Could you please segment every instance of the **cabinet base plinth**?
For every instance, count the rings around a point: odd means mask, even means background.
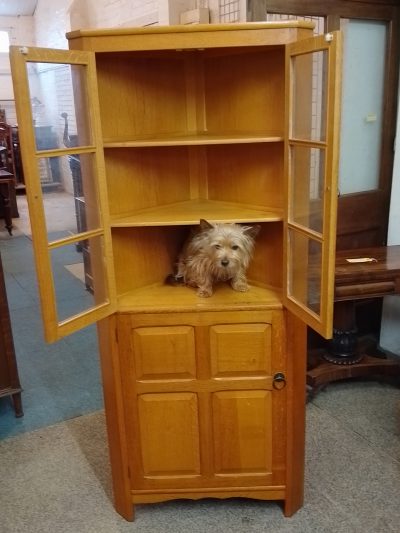
[[[250,487],[235,490],[213,489],[209,490],[207,489],[188,491],[189,490],[163,491],[132,491],[132,502],[137,504],[154,503],[178,499],[188,499],[195,500],[207,498],[217,498],[222,499],[238,497],[239,498],[246,498],[262,500],[285,500],[285,490],[283,487],[265,488],[254,489]]]

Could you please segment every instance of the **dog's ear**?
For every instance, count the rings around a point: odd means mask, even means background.
[[[259,225],[255,225],[251,226],[248,226],[244,227],[243,232],[247,235],[254,239],[257,236],[261,229],[261,226]]]
[[[203,230],[208,230],[212,228],[213,228],[212,224],[211,224],[207,221],[204,219],[200,219],[200,229]]]

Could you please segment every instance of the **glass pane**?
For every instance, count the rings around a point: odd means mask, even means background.
[[[289,230],[289,269],[288,278],[289,295],[310,309],[316,314],[320,315],[321,282],[322,262],[322,247],[321,243],[312,239],[305,235],[294,230]]]
[[[312,230],[322,233],[323,229],[323,204],[325,165],[325,150],[303,146],[291,146],[290,152],[291,178],[291,192],[289,220]]]
[[[292,116],[291,137],[305,140],[322,141],[326,141],[326,115],[327,109],[326,105],[328,56],[326,51],[325,50],[292,57],[293,80],[292,91]]]
[[[343,75],[339,173],[339,188],[341,194],[346,194],[377,189],[379,181],[383,106],[386,54],[387,32],[387,23],[378,21],[356,20],[347,20],[341,19],[341,28],[344,32]]]
[[[51,63],[28,63],[28,76],[31,106],[37,150],[43,150],[88,145],[92,144],[89,124],[86,77],[86,67],[82,65],[71,65]]]
[[[39,174],[43,196],[43,202],[48,236],[48,240],[53,241],[74,234],[99,228],[100,224],[99,209],[97,197],[96,179],[93,154],[80,154],[38,159]]]
[[[87,310],[94,306],[107,301],[107,289],[104,285],[105,274],[102,257],[103,251],[103,237],[99,236],[79,242],[59,247],[50,251],[58,318],[59,322],[73,315]]]

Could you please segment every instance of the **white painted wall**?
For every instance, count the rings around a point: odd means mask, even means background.
[[[393,174],[388,236],[388,245],[400,245],[400,86],[399,84],[398,99],[397,131],[395,143],[395,153]],[[391,296],[384,298],[380,340],[380,344],[382,348],[400,356],[400,296]]]
[[[78,13],[82,10],[86,10],[87,14],[88,24],[74,25],[73,28],[84,27],[98,28],[104,27],[126,26],[134,23],[139,26],[141,18],[143,24],[148,24],[147,20],[151,19],[158,18],[159,5],[161,4],[161,0],[88,0],[84,1],[80,0],[75,0],[75,2],[69,2],[72,4],[71,13]],[[42,2],[46,2],[46,0],[38,0]]]
[[[10,44],[32,45],[34,42],[33,21],[33,17],[27,16],[21,16],[19,17],[0,17],[0,29],[8,31],[10,38]],[[0,100],[13,100],[13,92],[8,53],[0,53]]]
[[[25,32],[23,27],[19,30],[19,20],[14,21],[17,28],[17,44],[35,44],[39,46],[65,49],[69,46],[65,34],[72,29],[85,28],[115,27],[122,26],[155,24],[153,23],[166,24],[178,22],[180,10],[191,9],[196,0],[50,0],[39,0],[33,17],[25,17],[31,20],[32,27]],[[30,36],[33,42],[25,43],[22,37],[25,33]],[[0,17],[0,27],[2,22],[5,17]]]

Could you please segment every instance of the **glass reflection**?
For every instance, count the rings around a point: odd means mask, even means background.
[[[325,159],[325,150],[303,146],[291,146],[290,152],[291,178],[290,220],[305,227],[320,233],[323,231],[323,213],[324,191]]]
[[[302,55],[296,56],[292,59],[293,77],[292,110],[292,126],[291,137],[304,140],[322,141],[326,141],[327,85],[327,76],[328,60],[327,51],[319,51]]]
[[[86,67],[82,65],[70,65],[54,63],[28,63],[28,79],[35,138],[37,150],[45,150],[75,146],[84,146],[91,145],[91,133],[89,123],[86,74]]]
[[[49,241],[57,240],[70,235],[96,229],[100,226],[100,221],[97,197],[97,189],[95,175],[94,158],[92,154],[70,155],[38,159],[38,168],[43,197],[44,210],[48,237]]]
[[[107,288],[104,283],[105,275],[103,262],[101,256],[103,249],[103,237],[94,237],[77,243],[73,243],[55,248],[50,251],[58,319],[60,321],[87,310],[94,306],[107,301]]]
[[[321,286],[322,264],[322,244],[310,238],[303,234],[293,230],[289,230],[290,253],[289,264],[289,295],[310,309],[319,316],[320,312]]]
[[[390,31],[388,22],[372,20],[341,19],[341,29],[344,33],[342,107],[341,119],[340,144],[339,186],[341,194],[347,194],[378,189],[380,175],[383,119],[385,102],[384,97],[385,80],[387,65],[387,44]]]

